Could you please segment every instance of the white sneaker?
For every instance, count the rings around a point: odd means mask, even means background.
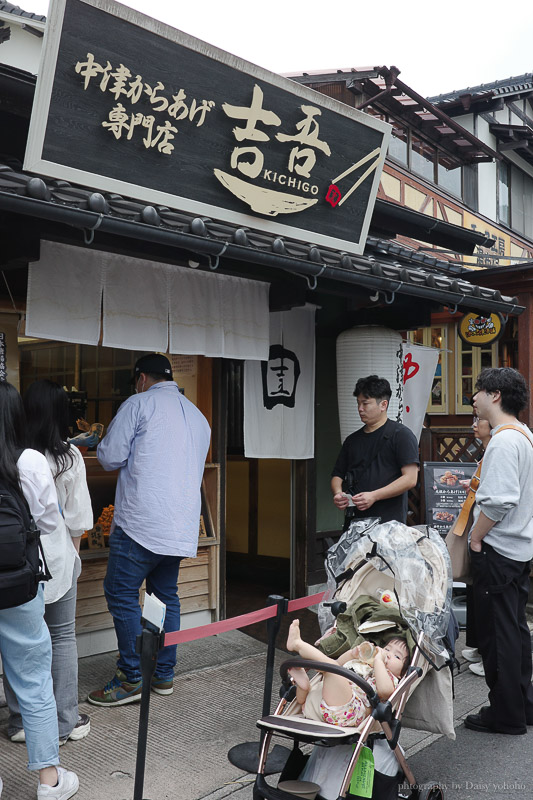
[[[485,672],[484,667],[482,662],[480,661],[481,662],[476,662],[469,664],[469,670],[478,676],[483,677],[485,676]]]
[[[477,662],[481,662],[481,656],[477,648],[468,648],[463,650],[462,651],[462,656],[468,661],[473,663]]]
[[[3,783],[1,777],[0,779],[0,798],[1,796],[3,787]]]
[[[10,741],[16,743],[23,743],[26,741],[25,732],[23,728],[18,730],[14,733],[9,736]]]
[[[37,800],[68,800],[79,790],[79,781],[78,777],[74,772],[68,771],[57,765],[58,779],[58,784],[54,787],[40,783],[37,790]]]

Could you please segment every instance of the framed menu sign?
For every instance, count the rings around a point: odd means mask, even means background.
[[[458,516],[461,507],[466,497],[469,483],[477,468],[477,463],[423,462],[424,476],[426,516],[426,523],[437,530],[441,535],[445,535]]]

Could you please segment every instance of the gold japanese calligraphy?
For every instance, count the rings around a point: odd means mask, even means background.
[[[317,159],[317,150],[329,157],[332,151],[327,143],[319,139],[319,124],[316,118],[322,114],[321,109],[308,105],[299,106],[305,117],[296,124],[296,134],[276,133],[275,138],[278,142],[296,144],[289,150],[286,173],[265,168],[264,155],[258,144],[268,142],[271,138],[268,132],[256,126],[278,127],[283,123],[276,112],[263,108],[264,94],[260,86],[256,84],[253,89],[250,106],[236,106],[224,102],[222,109],[228,117],[244,121],[246,125],[233,127],[233,134],[237,142],[251,142],[255,144],[234,147],[230,157],[230,167],[253,181],[259,177],[305,194],[318,195],[318,187],[298,177],[310,178]],[[300,212],[316,204],[319,198],[306,198],[298,194],[266,188],[220,169],[214,169],[214,174],[224,187],[244,202],[255,212],[270,216]]]
[[[169,98],[165,93],[165,86],[160,80],[153,85],[146,83],[138,73],[134,78],[130,69],[121,63],[115,70],[108,60],[105,66],[95,61],[94,54],[87,52],[87,60],[76,62],[75,70],[84,80],[82,89],[87,90],[92,80],[96,78],[100,92],[109,92],[117,102],[101,125],[114,135],[115,139],[132,140],[137,127],[140,133],[145,133],[142,139],[145,148],[156,148],[161,154],[170,155],[174,149],[173,141],[179,129],[168,119],[158,125],[155,115],[129,112],[120,100],[134,106],[146,95],[155,114],[165,113],[175,121],[187,121],[200,127],[204,124],[207,115],[215,106],[215,101],[204,99],[200,101],[194,98],[187,101],[187,93],[181,88]]]

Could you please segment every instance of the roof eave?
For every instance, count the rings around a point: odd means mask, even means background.
[[[151,224],[119,218],[89,210],[75,208],[8,192],[0,192],[0,210],[57,222],[85,231],[98,230],[112,235],[180,248],[195,254],[203,254],[218,259],[222,254],[229,259],[262,265],[274,269],[288,271],[311,279],[311,287],[319,278],[390,293],[392,303],[396,294],[424,298],[441,305],[508,314],[520,314],[524,309],[515,298],[505,298],[497,291],[472,286],[465,281],[424,274],[413,266],[411,271],[403,265],[380,264],[377,260],[335,252],[336,264],[317,259],[318,248],[310,248],[308,260],[288,255],[283,240],[276,239],[269,250],[249,246],[248,235],[252,236],[254,232],[237,229],[230,240],[212,239],[206,227],[206,222],[199,218],[192,220],[188,232],[171,230]]]

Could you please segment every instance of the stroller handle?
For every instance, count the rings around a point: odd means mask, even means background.
[[[320,661],[311,660],[295,657],[283,662],[280,666],[280,675],[283,682],[287,681],[288,669],[295,668],[313,669],[320,672],[326,672],[334,674],[344,678],[357,685],[363,691],[364,691],[373,707],[379,702],[379,697],[371,685],[355,672],[333,663],[332,664]]]

